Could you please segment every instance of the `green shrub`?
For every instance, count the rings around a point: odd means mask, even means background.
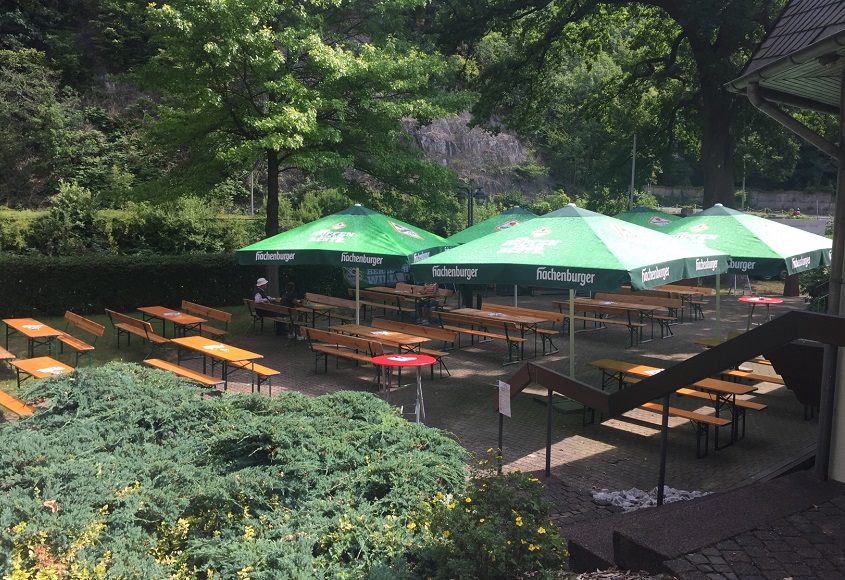
[[[23,252],[27,247],[27,243],[26,236],[31,224],[39,214],[31,211],[14,211],[0,206],[0,250],[15,252]]]
[[[46,215],[40,217],[33,221],[26,236],[28,248],[36,249],[47,255],[55,256],[72,255],[97,249],[100,244],[94,228],[95,206],[94,200],[90,191],[75,184],[60,182],[60,192],[51,199],[51,205]]]
[[[127,364],[115,364],[33,383],[24,394],[25,400],[45,399],[45,406],[30,418],[0,426],[4,445],[0,452],[0,472],[5,488],[0,500],[0,552],[11,555],[3,564],[3,573],[15,578],[60,577],[59,568],[90,572],[91,577],[178,578],[270,578],[354,577],[403,551],[418,535],[403,523],[424,505],[424,498],[458,491],[466,475],[463,450],[444,433],[402,420],[395,408],[366,393],[342,392],[315,398],[289,392],[270,399],[257,396],[225,396],[202,400],[194,389],[171,374]]]
[[[82,314],[95,312],[102,313],[104,308],[126,311],[147,305],[160,305],[177,309],[184,299],[211,306],[239,305],[259,276],[268,275],[264,267],[239,265],[234,253],[221,254],[189,254],[182,256],[165,256],[145,255],[123,256],[96,254],[68,257],[0,254],[0,269],[3,273],[3,283],[0,287],[0,317],[12,317],[48,315],[61,316],[67,309]],[[346,288],[341,269],[318,266],[279,267],[279,287],[292,280],[300,293],[311,292],[345,297]]]
[[[538,578],[562,563],[561,539],[549,523],[537,480],[519,472],[504,475],[482,468],[467,479],[464,451],[445,433],[403,420],[395,408],[366,393],[341,392],[316,398],[286,392],[275,398],[228,395],[207,399],[172,374],[129,364],[113,364],[31,383],[21,396],[43,404],[32,417],[0,425],[0,473],[5,489],[0,498],[0,553],[8,554],[0,569],[9,578],[361,578]]]
[[[410,557],[415,577],[439,579],[464,578],[506,579],[551,577],[563,567],[566,554],[559,533],[549,520],[548,507],[542,495],[542,487],[537,479],[520,471],[497,474],[487,459],[481,459],[463,490],[458,494],[437,494],[424,511],[409,519],[409,526],[419,523],[428,538],[428,542],[420,543]]]

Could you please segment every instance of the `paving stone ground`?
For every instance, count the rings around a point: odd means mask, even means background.
[[[551,477],[544,477],[546,422],[545,392],[525,392],[512,401],[512,418],[505,418],[503,455],[506,468],[534,472],[546,483],[546,495],[553,507],[553,519],[564,532],[568,524],[612,515],[618,508],[597,505],[591,498],[595,490],[653,489],[657,486],[659,449],[659,416],[640,410],[584,427],[581,412],[553,412]],[[796,454],[816,440],[817,420],[804,420],[803,407],[786,387],[771,383],[761,383],[752,399],[769,405],[764,411],[748,413],[745,439],[718,452],[711,448],[708,456],[696,460],[694,431],[687,421],[671,419],[665,484],[676,489],[717,492],[749,483],[781,460]],[[795,578],[845,578],[843,501],[819,507],[819,513],[799,514],[675,562],[674,573],[681,578]],[[508,381],[520,365],[502,366],[507,353],[504,345],[498,341],[454,350],[447,358],[450,377],[430,379],[427,371],[422,375],[427,426],[448,431],[462,446],[481,457],[498,444],[498,418],[493,409],[498,381]],[[706,319],[673,326],[674,336],[662,341],[656,328],[656,339],[626,349],[627,329],[618,327],[575,334],[576,378],[595,385],[600,384],[600,373],[586,364],[598,358],[613,358],[663,367],[682,361],[703,350],[694,340],[716,335],[715,297],[705,308]],[[330,361],[328,373],[315,373],[314,357],[306,343],[267,333],[250,334],[232,339],[235,345],[264,354],[263,364],[282,371],[281,378],[274,379],[273,392],[296,391],[315,396],[340,390],[366,391],[384,397],[373,389],[374,367]],[[733,295],[721,295],[721,334],[746,329],[748,308]],[[559,354],[538,356],[531,361],[567,374],[569,369],[569,337],[556,338]],[[518,298],[519,305],[552,310],[552,301],[566,299],[563,294],[542,293]],[[414,388],[393,390],[390,401],[406,411],[413,411]],[[784,298],[784,304],[772,307],[773,316],[806,306],[801,298]],[[234,392],[249,392],[249,385],[236,378],[228,388]],[[513,297],[488,296],[486,302],[513,304]],[[747,365],[762,374],[774,372],[766,365]],[[528,342],[526,356],[533,355],[533,342]],[[762,321],[763,312],[755,312],[755,321]]]

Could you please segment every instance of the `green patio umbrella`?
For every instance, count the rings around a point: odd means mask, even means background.
[[[665,228],[665,233],[679,240],[691,242],[727,253],[730,257],[728,273],[761,276],[778,276],[783,269],[789,274],[799,273],[830,264],[832,241],[827,238],[767,219],[715,204],[713,207],[672,223]],[[716,338],[721,338],[720,293],[716,292]]]
[[[727,271],[727,255],[695,244],[673,243],[664,234],[570,205],[563,208],[509,228],[496,235],[486,236],[410,265],[415,280],[443,283],[504,283],[569,289],[571,299],[575,290],[596,291],[615,291],[628,281],[634,289],[644,289],[686,278],[698,277]],[[570,324],[570,349],[574,342],[574,325]]]
[[[804,272],[822,265],[829,265],[833,242],[827,238],[767,219],[755,216],[717,204],[710,208],[672,223],[662,231],[679,239],[705,245],[715,250],[727,253],[731,258],[727,272],[759,276],[776,276],[784,269],[790,274]]]
[[[539,216],[518,206],[514,206],[505,211],[479,223],[469,227],[446,239],[455,245],[460,245],[480,238],[488,235],[492,235]],[[518,287],[514,284],[514,307],[518,302]]]
[[[631,210],[614,215],[615,218],[651,229],[658,231],[663,231],[668,226],[682,217],[655,209],[641,206]]]
[[[316,265],[355,268],[369,268],[395,270],[438,253],[452,246],[448,241],[437,235],[371,210],[357,204],[344,210],[273,236],[236,251],[239,265]],[[356,283],[356,303],[360,302]],[[359,271],[355,271],[356,282],[360,279]],[[356,322],[360,310],[356,308]]]
[[[539,217],[535,214],[523,209],[518,206],[515,206],[499,214],[467,228],[447,238],[452,245],[460,245],[494,233],[502,231],[521,223]]]

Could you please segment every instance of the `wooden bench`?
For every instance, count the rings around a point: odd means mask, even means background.
[[[747,410],[761,411],[767,407],[767,405],[744,399],[737,398],[734,402],[736,415],[733,420],[737,422],[737,433],[740,433],[738,427],[740,420],[742,425],[741,434],[737,437],[742,439],[745,435],[745,419]],[[713,403],[714,399],[713,395],[697,390],[684,387],[676,390],[676,393],[680,396],[687,396],[708,401]]]
[[[120,349],[120,339],[122,334],[125,334],[127,338],[127,346],[129,346],[133,334],[150,343],[151,347],[150,353],[145,358],[152,357],[158,350],[166,355],[166,348],[170,340],[154,333],[150,322],[141,320],[109,309],[104,309],[111,323],[115,329],[117,334],[117,345]]]
[[[0,389],[0,405],[18,415],[19,416],[28,416],[32,415],[35,409],[22,401]]]
[[[557,353],[559,350],[553,342],[553,338],[559,336],[564,326],[565,316],[559,312],[525,308],[505,305],[493,304],[486,303],[481,306],[481,310],[548,319],[552,324],[552,328],[544,328],[536,327],[532,330],[541,337],[542,342],[543,354],[548,355]],[[561,330],[554,329],[554,325],[560,323]],[[548,341],[549,349],[545,348]]]
[[[718,373],[720,376],[727,377],[735,381],[743,380],[761,382],[768,382],[781,385],[785,385],[783,378],[779,376],[774,376],[750,372],[738,369],[728,369]]]
[[[272,318],[275,322],[280,322],[288,326],[288,339],[297,336],[301,336],[297,330],[304,318],[306,321],[309,314],[308,310],[296,307],[291,307],[270,303],[263,303],[259,304],[254,304],[254,308],[259,308],[274,315]]]
[[[273,377],[281,375],[280,371],[249,361],[236,361],[227,363],[229,367],[233,368],[246,370],[252,372],[251,383],[251,392],[254,392],[256,388],[260,395],[260,389],[262,384],[266,383],[268,387],[268,396],[272,396],[272,386],[271,382]]]
[[[593,316],[577,315],[571,315],[572,320],[583,322],[583,330],[587,330],[585,325],[589,322],[593,323],[597,329],[604,328],[609,325],[622,326],[626,327],[629,333],[627,346],[638,344],[642,331],[646,324],[632,319],[629,309],[610,306],[602,306],[576,303],[575,312],[593,313]],[[553,305],[558,307],[564,319],[562,326],[562,333],[566,333],[570,318],[568,301],[552,301]],[[620,315],[624,317],[620,319],[606,318],[613,315]]]
[[[383,318],[377,318],[372,321],[372,326],[374,327],[432,339],[442,341],[444,345],[451,344],[453,349],[457,336],[458,332],[435,327],[419,325]],[[428,348],[419,348],[417,352],[434,357],[439,365],[441,379],[444,368],[448,376],[452,376],[445,364],[443,357],[448,356],[449,352]],[[431,374],[432,380],[434,373],[434,365],[431,365]]]
[[[508,358],[503,362],[503,366],[519,362],[520,345],[527,340],[519,335],[517,323],[507,321],[484,318],[444,311],[432,311],[431,316],[439,323],[441,328],[457,332],[458,348],[461,347],[460,334],[468,334],[471,338],[471,345],[475,343],[476,336],[479,340],[479,343],[491,340],[502,340],[506,342],[508,349]],[[513,358],[516,352],[517,357]]]
[[[674,335],[670,326],[678,321],[678,313],[683,307],[682,301],[678,298],[663,297],[643,295],[639,292],[635,293],[622,294],[604,293],[596,293],[595,300],[626,302],[630,304],[639,304],[667,310],[667,314],[656,314],[652,313],[644,314],[645,317],[653,322],[657,321],[661,330],[661,338],[668,338]]]
[[[79,358],[83,355],[87,355],[89,368],[92,364],[92,353],[95,349],[96,341],[104,335],[105,330],[104,326],[81,316],[70,311],[65,311],[64,320],[66,321],[65,334],[59,336],[58,339],[60,343],[60,353],[63,353],[63,349],[65,345],[75,351],[75,360],[74,367],[79,366]],[[67,333],[71,326],[90,333],[94,337],[90,344],[72,335]]]
[[[11,361],[15,359],[16,357],[14,354],[2,347],[0,347],[0,361]]]
[[[254,332],[257,323],[260,323],[261,333],[264,329],[264,320],[266,319],[274,323],[287,324],[290,322],[289,315],[280,313],[278,316],[264,316],[258,313],[257,309],[260,308],[261,310],[270,311],[267,307],[272,305],[269,303],[263,303],[259,306],[252,299],[244,299],[243,301],[252,319],[252,328]]]
[[[707,455],[709,444],[709,430],[710,426],[717,428],[730,425],[731,421],[725,418],[712,416],[674,407],[668,407],[668,412],[669,416],[677,417],[689,420],[696,429],[697,441],[697,446],[696,457],[700,458]],[[663,405],[655,402],[641,404],[639,408],[645,410],[657,413],[662,415],[663,411]],[[701,437],[703,434],[705,439],[704,452],[701,451]]]
[[[315,353],[315,372],[318,372],[318,362],[322,357],[324,364],[324,372],[327,372],[327,361],[329,356],[336,356],[336,368],[340,358],[353,361],[357,364],[370,363],[372,357],[384,354],[384,346],[379,342],[304,326],[299,331],[308,339],[311,350]],[[377,373],[374,383],[380,384],[380,374]]]
[[[366,310],[368,306],[373,312],[377,309],[381,309],[384,315],[388,310],[397,313],[401,318],[410,311],[403,307],[403,302],[399,295],[394,296],[378,292],[363,290],[359,290],[360,303],[366,319]],[[351,288],[347,291],[351,297],[355,298],[355,288]]]
[[[189,313],[202,317],[211,319],[223,323],[223,328],[218,328],[205,323],[201,324],[200,329],[201,333],[206,333],[211,337],[225,342],[228,332],[229,325],[234,317],[231,313],[209,307],[188,301],[182,300],[181,305],[181,309]]]
[[[215,377],[192,370],[174,363],[169,362],[165,360],[154,358],[149,358],[142,361],[147,365],[162,370],[171,372],[179,376],[200,384],[203,386],[213,388],[224,383],[224,379]]]
[[[304,293],[306,301],[313,303],[337,307],[353,313],[352,315],[331,310],[326,313],[329,326],[331,326],[331,319],[334,318],[342,322],[342,324],[356,321],[355,315],[356,307],[355,301],[346,299],[313,293]]]

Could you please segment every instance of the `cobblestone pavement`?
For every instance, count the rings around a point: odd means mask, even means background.
[[[550,477],[544,477],[546,422],[545,392],[529,390],[512,400],[512,417],[504,419],[504,467],[536,473],[546,485],[546,494],[553,508],[553,520],[564,530],[569,524],[612,515],[618,508],[597,505],[592,499],[593,490],[653,489],[658,484],[659,416],[641,410],[584,427],[580,410],[553,413]],[[748,413],[746,437],[719,452],[711,450],[705,458],[695,459],[695,434],[688,422],[671,418],[665,485],[682,490],[723,491],[754,481],[757,476],[785,458],[793,456],[816,440],[817,420],[803,420],[803,408],[788,389],[773,383],[761,383],[752,400],[767,404],[766,410]],[[675,574],[682,578],[844,578],[842,501],[819,507],[819,513],[797,514],[764,530],[756,530],[673,563]],[[454,349],[445,361],[452,376],[431,379],[424,371],[425,424],[448,432],[471,453],[483,456],[498,443],[498,416],[493,410],[498,381],[508,381],[520,365],[502,366],[508,352],[500,341]],[[703,350],[694,340],[716,335],[715,297],[711,297],[703,320],[676,325],[673,336],[661,341],[658,329],[654,340],[626,349],[627,329],[620,327],[575,334],[576,378],[592,384],[600,385],[600,373],[586,364],[596,358],[613,358],[663,367],[679,362]],[[315,373],[314,358],[306,343],[266,333],[233,338],[235,345],[264,354],[263,364],[282,371],[271,391],[297,391],[314,396],[346,389],[373,392],[374,367],[330,361],[327,373]],[[721,333],[745,330],[749,309],[733,295],[721,296]],[[559,354],[540,356],[530,360],[566,374],[569,369],[569,337],[556,338]],[[519,297],[519,305],[552,310],[552,301],[566,298],[561,293]],[[400,388],[391,392],[391,403],[413,411],[414,388]],[[805,306],[801,298],[784,298],[784,304],[772,307],[772,316]],[[249,384],[230,381],[229,391],[249,392]],[[485,301],[513,305],[513,297],[488,296]],[[766,365],[747,365],[761,374],[774,372]],[[532,356],[534,344],[529,339],[525,356]]]

